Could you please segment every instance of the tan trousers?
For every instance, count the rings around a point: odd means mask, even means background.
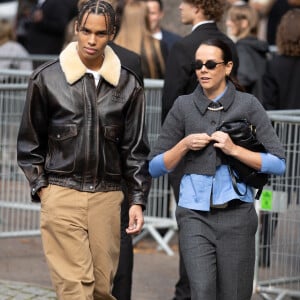
[[[119,191],[100,193],[81,192],[71,189],[54,185],[50,185],[41,191],[41,233],[44,251],[50,271],[52,281],[59,300],[84,300],[88,299],[107,300],[115,299],[111,294],[111,288],[118,264],[120,245],[120,206],[123,199],[123,193]]]

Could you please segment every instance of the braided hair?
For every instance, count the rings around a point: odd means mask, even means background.
[[[84,15],[87,13],[87,17],[91,14],[102,15],[105,17],[105,21],[107,29],[107,34],[109,35],[113,34],[114,36],[116,33],[116,17],[115,12],[113,8],[110,3],[107,2],[102,0],[87,0],[79,9],[79,11],[77,19],[77,31],[79,31],[79,26],[84,25],[87,19],[83,20]],[[81,23],[84,22],[84,24]]]

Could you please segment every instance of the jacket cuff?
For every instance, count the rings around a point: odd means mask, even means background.
[[[31,186],[31,198],[33,202],[40,202],[40,197],[39,197],[37,192],[41,189],[41,188],[46,187],[48,186],[48,182],[46,181],[40,181],[32,185]]]

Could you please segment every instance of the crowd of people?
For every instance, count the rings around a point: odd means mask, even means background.
[[[179,6],[180,22],[191,27],[191,32],[182,36],[163,27],[165,13],[163,0],[20,0],[15,16],[0,13],[0,56],[24,57],[34,54],[58,55],[56,60],[47,62],[38,68],[29,62],[0,60],[0,69],[35,69],[30,79],[25,107],[18,137],[18,162],[30,183],[32,200],[41,202],[41,231],[44,249],[53,284],[60,299],[108,299],[131,300],[133,257],[132,235],[142,231],[143,215],[152,178],[168,174],[177,205],[176,215],[179,231],[179,278],[176,284],[173,300],[240,300],[251,299],[254,265],[254,236],[257,229],[257,219],[252,188],[241,181],[239,188],[246,191],[242,196],[234,191],[225,156],[230,156],[263,173],[282,175],[285,169],[285,153],[264,110],[299,109],[300,45],[300,0],[236,1],[210,0],[182,0]],[[143,84],[145,78],[164,79],[161,113],[162,131],[152,150],[148,144],[145,123],[145,104]],[[256,127],[258,139],[265,145],[266,153],[254,152],[234,144],[229,135],[216,129],[223,121],[245,118]]]

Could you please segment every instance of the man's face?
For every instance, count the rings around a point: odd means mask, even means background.
[[[162,11],[160,9],[159,3],[155,1],[147,1],[148,14],[148,18],[150,29],[151,32],[154,33],[160,30],[160,23],[164,15]]]
[[[90,14],[86,13],[83,17],[82,24],[75,24],[75,34],[77,35],[78,43],[78,53],[81,60],[86,67],[93,70],[99,70],[103,61],[104,50],[108,42],[112,40],[113,36],[108,34],[106,21],[104,15],[99,15],[91,13]]]
[[[189,3],[186,1],[182,1],[180,5],[179,6],[181,21],[182,23],[186,25],[190,25],[194,23],[195,16],[195,12],[196,8],[193,4]]]

